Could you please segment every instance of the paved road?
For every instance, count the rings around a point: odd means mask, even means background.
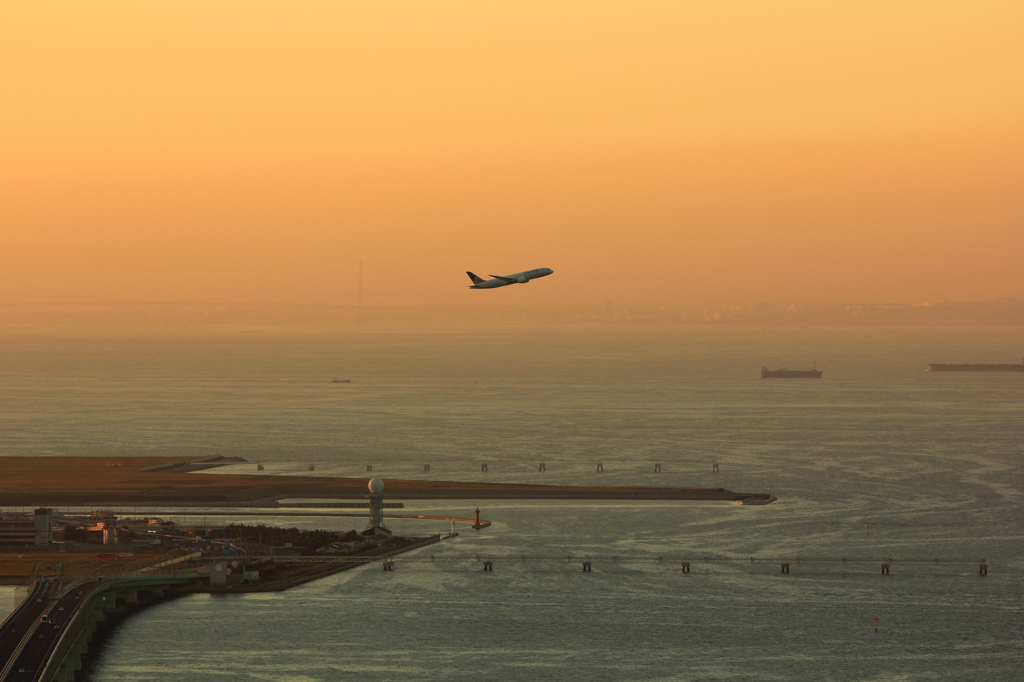
[[[42,580],[36,582],[30,595],[14,612],[0,634],[0,672],[8,662],[27,632],[32,629],[39,620],[42,614],[50,605],[54,597],[53,591],[57,586],[56,582],[48,580]]]
[[[34,682],[38,680],[64,629],[81,604],[100,583],[97,579],[75,587],[55,599],[50,599],[51,605],[47,614],[48,618],[54,620],[53,624],[41,622],[41,613],[35,614],[34,623],[30,621],[28,632],[22,635],[28,637],[26,644],[11,667],[11,671],[2,682]]]

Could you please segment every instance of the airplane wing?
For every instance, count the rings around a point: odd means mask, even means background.
[[[493,278],[504,281],[505,282],[511,284],[517,283],[520,280],[514,278],[492,275],[489,276]]]

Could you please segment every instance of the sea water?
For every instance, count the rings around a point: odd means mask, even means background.
[[[299,329],[100,330],[12,327],[0,330],[0,452],[5,455],[166,456],[242,455],[250,461],[217,472],[286,474],[509,482],[723,487],[738,492],[773,492],[779,501],[767,506],[678,502],[408,501],[404,513],[470,516],[476,506],[493,525],[478,532],[462,525],[459,537],[405,556],[464,557],[465,561],[399,562],[392,573],[371,565],[278,593],[191,596],[152,607],[124,621],[97,653],[90,680],[712,680],[1014,680],[1024,678],[1024,374],[929,374],[927,362],[1014,362],[1022,353],[1024,330],[1017,328],[582,326],[506,325],[448,327],[356,325]],[[825,373],[819,380],[761,380],[760,366],[806,368],[814,362]],[[520,557],[614,557],[664,558],[651,563],[601,562],[584,574],[578,561],[523,562]],[[448,532],[444,521],[391,520],[398,534]],[[358,518],[277,520],[277,524],[348,530]],[[899,559],[986,559],[991,572],[982,578],[975,563],[902,563]],[[471,558],[497,556],[492,573]],[[880,575],[880,561],[894,557],[891,575]],[[809,561],[847,557],[848,564]]]

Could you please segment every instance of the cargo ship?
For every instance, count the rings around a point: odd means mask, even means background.
[[[942,372],[1024,372],[1024,359],[1022,363],[1016,364],[1009,363],[997,364],[928,364],[929,371]]]
[[[820,378],[822,375],[822,371],[817,370],[815,362],[814,369],[806,370],[790,370],[784,367],[776,370],[771,370],[763,366],[761,368],[761,378]]]

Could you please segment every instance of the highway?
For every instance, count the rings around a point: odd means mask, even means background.
[[[51,606],[47,615],[54,623],[43,623],[41,610],[26,621],[29,628],[34,627],[6,677],[2,682],[35,682],[40,676],[65,627],[77,611],[79,605],[102,581],[94,580],[74,587],[55,599],[50,598]]]
[[[14,654],[25,635],[39,620],[43,613],[50,604],[53,597],[51,593],[57,586],[56,581],[42,580],[36,582],[30,595],[9,618],[0,634],[0,672],[5,667]]]

